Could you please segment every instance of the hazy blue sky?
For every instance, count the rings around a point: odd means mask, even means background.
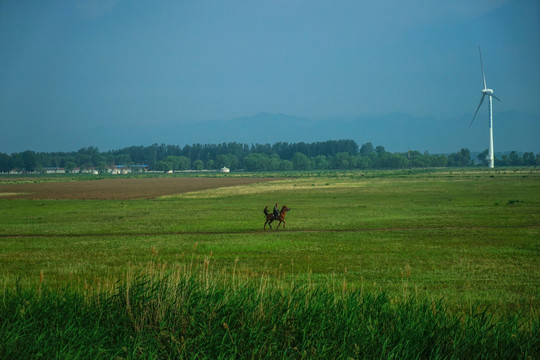
[[[482,86],[478,49],[481,44],[488,86],[504,101],[496,104],[496,111],[512,110],[540,115],[540,4],[539,0],[377,1],[325,1],[309,0],[265,1],[151,1],[123,0],[16,1],[0,0],[0,133],[0,152],[21,151],[28,148],[39,151],[76,150],[71,143],[62,141],[92,127],[86,147],[101,133],[123,130],[121,136],[138,138],[136,133],[150,124],[188,124],[194,121],[225,120],[265,112],[286,114],[318,120],[327,118],[373,116],[398,112],[420,117],[451,119],[473,114],[480,98]],[[38,137],[52,133],[60,139],[46,145]],[[100,147],[119,148],[114,142]],[[148,143],[158,142],[162,139],[149,139]]]

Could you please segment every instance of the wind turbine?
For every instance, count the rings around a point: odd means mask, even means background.
[[[482,71],[483,85],[484,87],[482,91],[482,97],[470,124],[469,127],[470,128],[475,119],[476,116],[483,102],[486,95],[488,96],[489,104],[489,138],[490,142],[489,147],[489,153],[488,158],[489,164],[489,168],[494,168],[494,155],[493,138],[493,134],[492,103],[492,98],[494,98],[500,102],[501,100],[494,95],[492,89],[487,88],[487,86],[484,71],[480,46],[479,45],[479,50],[481,66]]]

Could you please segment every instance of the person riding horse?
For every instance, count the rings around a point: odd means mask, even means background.
[[[280,226],[283,222],[283,225],[284,229],[286,225],[285,221],[285,217],[286,213],[291,209],[284,205],[279,211],[278,205],[276,202],[275,208],[274,208],[272,213],[269,212],[268,207],[268,206],[265,207],[263,211],[265,215],[266,219],[263,229],[265,229],[267,224],[272,228],[271,223],[274,221],[279,221],[279,223],[276,229],[277,230]]]

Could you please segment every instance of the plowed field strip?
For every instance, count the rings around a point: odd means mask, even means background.
[[[259,230],[234,231],[226,232],[207,232],[201,231],[187,232],[163,232],[117,233],[86,233],[64,234],[0,234],[0,238],[40,238],[63,237],[100,237],[141,236],[153,236],[162,235],[166,236],[175,235],[223,235],[246,234],[255,234],[276,232],[276,230],[264,230]],[[540,228],[540,225],[529,225],[525,226],[509,225],[504,226],[488,227],[471,226],[427,227],[415,227],[405,228],[401,227],[391,228],[376,228],[354,229],[332,229],[310,230],[300,229],[302,230],[277,230],[277,232],[298,233],[344,233],[349,232],[353,233],[370,232],[401,232],[418,231],[441,230],[471,230],[494,229],[521,228]]]
[[[148,199],[166,195],[170,195],[203,190],[280,180],[276,178],[265,178],[223,177],[210,178],[202,177],[200,178],[141,178],[88,180],[64,182],[49,182],[30,184],[12,184],[0,185],[0,193],[4,194],[3,199],[86,199],[109,200]]]

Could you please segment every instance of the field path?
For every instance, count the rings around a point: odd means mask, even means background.
[[[61,182],[48,182],[24,184],[0,184],[0,195],[7,199],[91,199],[104,200],[147,199],[195,191],[265,182],[279,180],[279,178],[219,177],[195,177],[183,178],[175,177],[173,178],[128,178],[88,180]]]
[[[340,229],[324,229],[316,230],[312,229],[284,230],[252,230],[230,231],[185,231],[163,232],[131,232],[109,233],[60,233],[56,234],[52,233],[40,234],[0,234],[0,238],[31,238],[72,237],[76,238],[81,237],[99,237],[134,236],[138,237],[143,236],[154,236],[161,235],[165,236],[186,235],[223,235],[273,233],[279,233],[283,232],[292,233],[344,233],[349,232],[353,233],[368,232],[401,232],[431,230],[473,230],[492,229],[497,228],[501,229],[512,228],[540,228],[540,225],[503,225],[494,227],[470,226],[447,226],[439,227],[435,226],[419,227],[370,228],[352,229],[348,228]]]

